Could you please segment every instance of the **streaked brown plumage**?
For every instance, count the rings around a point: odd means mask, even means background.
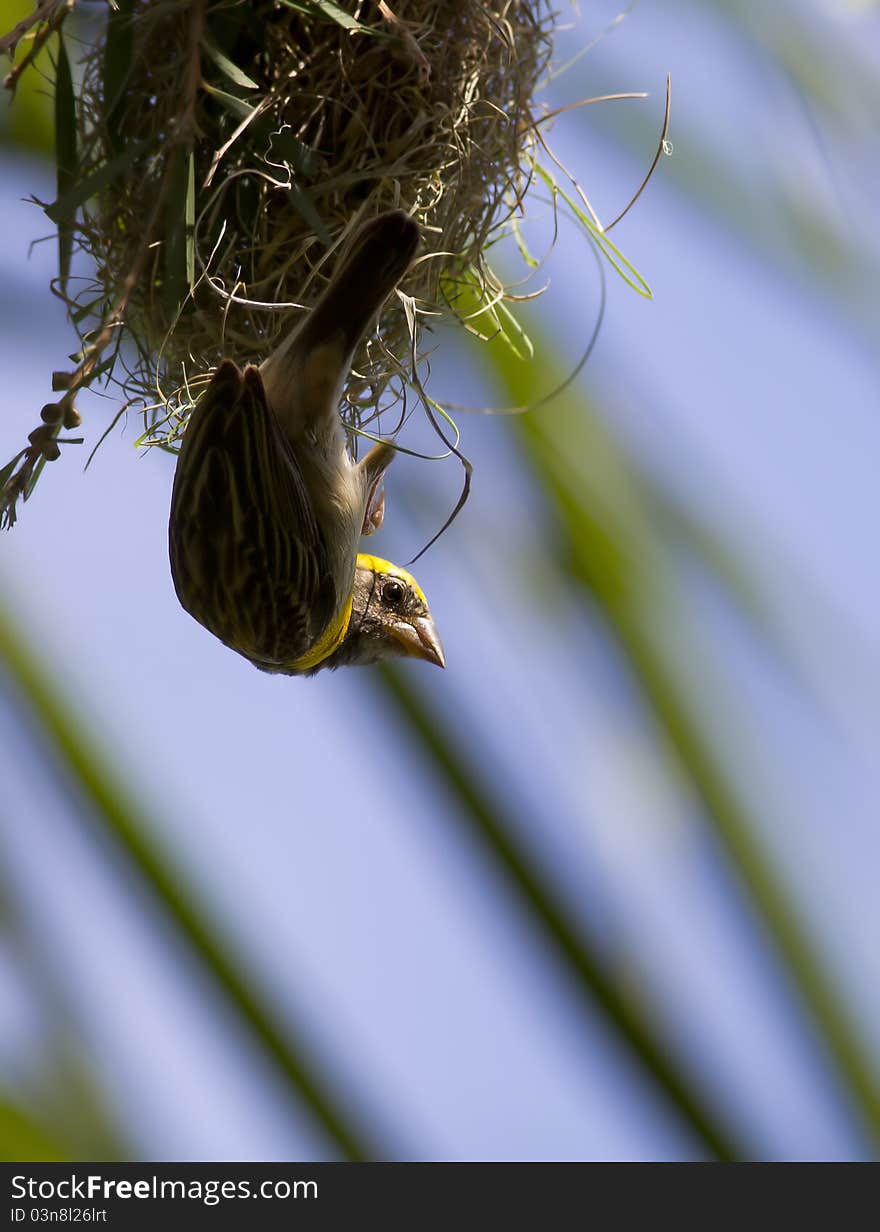
[[[444,665],[443,652],[423,594],[409,573],[373,556],[358,556],[358,539],[382,523],[382,478],[394,452],[390,446],[378,443],[359,464],[351,461],[338,411],[342,385],[355,351],[385,300],[410,266],[418,241],[417,225],[403,211],[391,211],[363,225],[316,305],[285,341],[259,368],[223,361],[194,410],[183,439],[174,482],[169,527],[170,568],[182,606],[226,644],[265,671],[306,675],[327,666],[371,662],[395,654],[407,654]]]

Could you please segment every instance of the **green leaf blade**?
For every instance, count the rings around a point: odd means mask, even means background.
[[[125,143],[121,128],[122,107],[130,74],[133,55],[133,35],[132,12],[133,0],[117,0],[115,7],[111,8],[108,18],[105,40],[103,66],[103,93],[108,141],[112,154],[120,154]]]
[[[59,225],[64,220],[71,220],[80,206],[112,183],[129,165],[146,152],[153,144],[153,138],[149,138],[130,143],[119,155],[105,163],[95,172],[84,180],[75,179],[71,186],[53,202],[42,206],[49,219]]]
[[[76,182],[78,164],[76,106],[70,64],[62,33],[59,29],[54,103],[55,121],[56,196],[60,200],[71,191]],[[75,211],[52,220],[58,224],[59,268],[62,291],[65,291],[73,252]]]

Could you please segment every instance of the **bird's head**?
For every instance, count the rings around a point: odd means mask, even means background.
[[[346,636],[336,651],[321,663],[321,667],[371,664],[388,658],[404,656],[419,658],[445,668],[445,655],[424,594],[415,579],[404,569],[378,557],[361,553],[357,558],[350,622]]]

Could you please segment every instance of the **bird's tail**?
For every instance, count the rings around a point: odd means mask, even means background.
[[[339,264],[330,282],[308,317],[302,333],[319,341],[337,331],[343,335],[348,350],[354,351],[367,332],[377,312],[409,268],[418,245],[419,229],[414,220],[401,209],[384,213],[364,224],[357,233],[348,251]]]
[[[329,411],[350,366],[353,355],[384,302],[410,267],[419,241],[419,228],[413,219],[400,209],[381,214],[362,225],[315,306],[279,348],[261,366],[260,371],[269,400],[285,427],[293,427],[292,419],[304,412],[307,419],[324,408]],[[300,402],[296,410],[292,402]]]

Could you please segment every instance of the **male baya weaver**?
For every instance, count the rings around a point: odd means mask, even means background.
[[[223,360],[193,411],[183,438],[174,480],[169,527],[170,564],[176,592],[184,609],[222,641],[264,671],[295,675],[406,654],[445,667],[444,653],[423,593],[409,572],[377,557],[357,553],[360,536],[379,528],[384,514],[383,475],[395,452],[390,444],[378,443],[357,464],[350,457],[338,410],[343,383],[357,348],[383,304],[412,263],[419,239],[418,225],[402,210],[383,213],[361,227],[317,303],[272,355],[257,368]]]

